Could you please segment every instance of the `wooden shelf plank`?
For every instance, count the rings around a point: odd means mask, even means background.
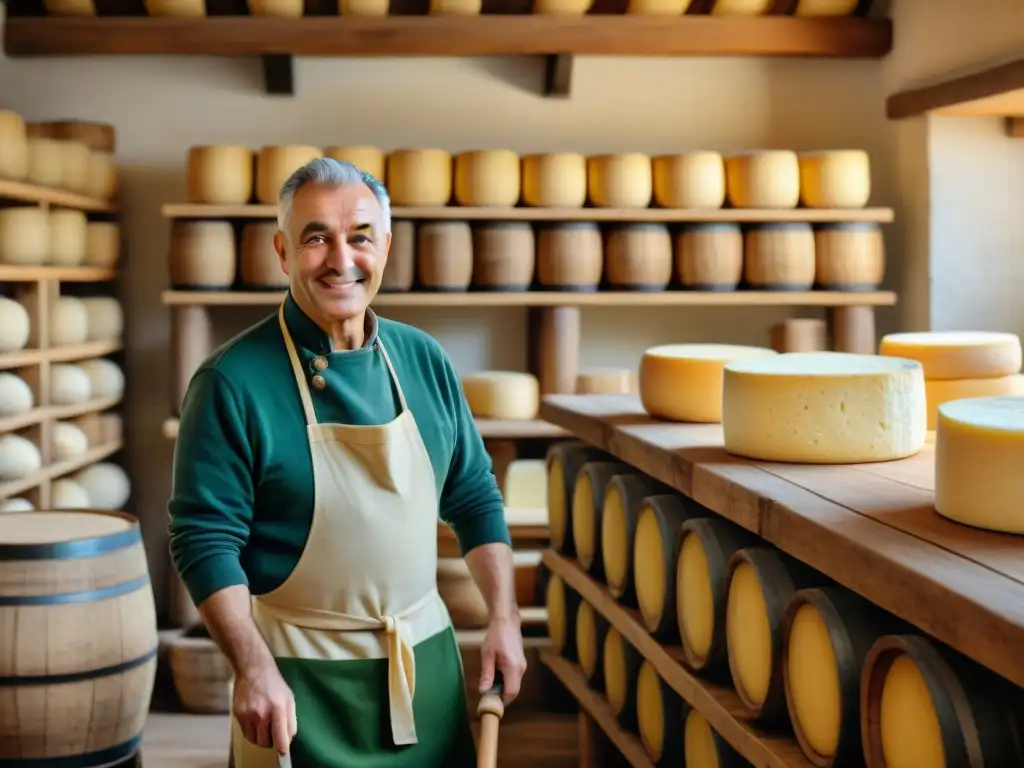
[[[552,550],[544,552],[543,563],[555,574],[559,576],[614,627],[655,669],[660,677],[687,702],[703,714],[711,727],[739,753],[753,764],[765,768],[811,768],[811,764],[802,754],[793,737],[770,733],[756,726],[745,715],[738,695],[732,689],[706,681],[692,674],[682,663],[683,655],[681,647],[662,646],[649,634],[635,612],[620,605],[605,587],[591,579],[577,564],[560,556]]]
[[[0,499],[8,499],[19,495],[35,488],[49,480],[54,480],[98,462],[102,461],[118,451],[122,448],[121,440],[92,448],[84,455],[64,461],[53,463],[30,475],[21,479],[0,483]]]
[[[554,18],[528,14],[490,14],[476,17],[390,15],[385,17],[325,16],[293,19],[222,16],[199,19],[132,17],[8,17],[5,30],[5,52],[10,57],[61,55],[207,55],[228,56],[284,54],[302,56],[475,56],[569,54],[635,56],[802,56],[879,58],[892,49],[891,21],[856,18],[813,19],[782,16],[752,17],[593,15]]]
[[[941,518],[933,509],[932,446],[911,459],[881,464],[838,466],[787,465],[748,461],[728,454],[723,447],[721,426],[679,424],[649,419],[635,396],[545,396],[540,416],[684,493],[706,507],[757,534],[770,543],[1018,685],[1024,685],[1024,660],[1019,651],[1024,638],[1024,538],[971,529]]]
[[[16,282],[21,283],[45,281],[52,280],[62,282],[99,282],[113,280],[116,276],[116,270],[107,268],[83,266],[69,267],[49,265],[45,266],[17,266],[0,264],[0,282]]]
[[[104,356],[120,351],[123,343],[119,342],[89,342],[82,344],[57,347],[46,349],[32,349],[9,353],[0,354],[0,370],[8,370],[14,368],[36,365],[44,361],[57,362],[69,362]]]
[[[79,209],[85,212],[102,213],[113,213],[117,211],[117,206],[110,202],[97,199],[62,190],[50,188],[4,179],[0,179],[0,200],[47,204],[59,207]]]
[[[91,413],[100,412],[116,406],[122,401],[119,396],[93,399],[81,404],[69,405],[55,405],[39,407],[33,409],[27,413],[0,419],[0,434],[12,432],[34,425],[46,420],[57,420],[68,419]]]
[[[763,291],[741,290],[729,292],[714,292],[671,290],[659,292],[616,291],[576,292],[544,291],[538,290],[511,293],[474,291],[462,293],[438,292],[383,293],[374,298],[372,305],[375,309],[386,308],[476,308],[570,306],[595,307],[705,307],[780,306],[798,307],[877,306],[894,306],[897,300],[896,293],[889,291],[843,292],[833,291]],[[284,292],[247,291],[172,291],[162,292],[162,302],[168,306],[277,306],[284,298]]]
[[[891,119],[899,119],[928,114],[963,116],[1024,117],[1024,58],[960,76],[950,75],[931,85],[902,91],[890,96],[887,100],[887,116]]]
[[[441,220],[563,222],[571,221],[616,222],[707,223],[807,222],[812,223],[853,222],[888,223],[894,222],[894,211],[888,208],[836,209],[747,209],[733,208],[711,209],[670,209],[652,208],[630,209],[585,207],[581,208],[487,207],[440,206],[426,207],[399,207],[392,208],[392,218],[399,220]],[[215,205],[180,203],[162,205],[161,212],[165,218],[178,219],[235,218],[274,219],[278,213],[275,205]]]

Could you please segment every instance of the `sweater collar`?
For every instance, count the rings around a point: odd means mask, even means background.
[[[313,321],[298,305],[289,290],[286,297],[284,307],[284,313],[286,325],[296,344],[303,347],[317,355],[328,355],[335,351],[330,336]],[[371,309],[367,308],[366,313],[366,331],[363,349],[369,349],[376,341],[378,334],[378,318]]]

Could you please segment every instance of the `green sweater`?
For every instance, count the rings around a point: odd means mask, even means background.
[[[298,563],[310,530],[314,499],[313,471],[301,402],[276,312],[215,351],[194,374],[184,399],[174,457],[172,494],[169,503],[171,557],[196,605],[215,592],[232,585],[248,585],[253,594],[267,593],[282,583]],[[324,390],[310,389],[319,422],[376,426],[396,418],[401,407],[381,352],[371,347],[378,332],[385,345],[431,459],[439,497],[440,518],[453,527],[464,553],[483,543],[510,542],[503,504],[489,457],[466,402],[458,375],[439,343],[422,330],[374,316],[364,348],[333,353],[331,339],[303,313],[289,294],[285,303],[285,319],[304,369],[313,374],[312,360],[319,354],[328,358]]]

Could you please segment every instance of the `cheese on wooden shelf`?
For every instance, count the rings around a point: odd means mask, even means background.
[[[118,225],[113,222],[88,222],[86,232],[86,252],[83,264],[89,266],[112,268],[116,266],[119,260],[120,252],[120,231]]]
[[[987,378],[926,380],[925,385],[928,409],[928,430],[937,429],[939,406],[951,401],[974,398],[1024,396],[1024,374],[1013,374],[1008,376]]]
[[[30,334],[30,319],[27,309],[17,301],[4,297],[0,297],[0,353],[16,352],[24,348],[28,341]]]
[[[87,313],[87,338],[91,341],[115,341],[121,338],[124,324],[122,307],[116,298],[105,296],[99,296],[81,299]]]
[[[587,191],[587,171],[586,158],[581,154],[575,153],[530,154],[522,157],[522,198],[525,205],[537,207],[564,207],[578,208],[583,206],[586,201]]]
[[[714,4],[711,11],[712,15],[734,15],[753,16],[765,14],[773,4],[773,0],[715,0]]]
[[[254,183],[253,152],[248,146],[213,145],[209,146],[194,146],[189,149],[187,161],[187,193],[189,202],[211,204],[247,204],[252,196]],[[275,191],[273,203],[277,203]]]
[[[733,345],[703,344],[677,344],[653,347],[643,353],[639,370],[640,399],[645,410],[652,416],[673,421],[718,423],[722,418],[723,368],[732,361],[776,355],[772,349]]]
[[[895,658],[885,677],[879,710],[882,752],[887,768],[947,768],[946,754],[943,744],[943,735],[934,701],[929,691],[928,683],[914,659],[904,654]]]
[[[91,386],[91,397],[99,398],[122,397],[124,390],[125,382],[124,375],[120,367],[114,361],[104,358],[97,358],[81,362],[79,365],[89,378]]]
[[[762,150],[732,155],[725,159],[727,197],[733,208],[787,209],[797,207],[800,195],[800,174],[797,154],[789,150]]]
[[[17,497],[0,501],[0,513],[30,512],[35,510],[34,506],[28,499]]]
[[[49,401],[55,405],[77,405],[88,401],[91,396],[91,385],[90,378],[79,365],[59,363],[50,365],[50,382]]]
[[[521,509],[545,509],[547,502],[547,472],[546,461],[542,459],[518,459],[509,463],[505,475],[503,487],[504,499],[506,507]]]
[[[688,768],[740,768],[751,764],[743,758],[711,728],[705,716],[699,710],[691,708],[685,719],[684,732],[684,764]]]
[[[830,629],[818,608],[810,602],[804,602],[797,610],[789,630],[787,677],[791,716],[798,723],[803,738],[817,755],[834,757],[839,742],[842,710],[839,669]]]
[[[49,240],[50,244],[49,261],[53,264],[63,266],[79,266],[85,261],[87,247],[87,219],[82,211],[67,209],[57,209],[49,212]]]
[[[62,461],[83,456],[89,449],[89,441],[85,431],[71,422],[58,422],[53,425],[52,452],[54,461]]]
[[[114,510],[121,510],[130,497],[131,488],[128,476],[120,466],[109,462],[101,462],[92,465],[80,471],[72,478],[81,485],[88,495],[91,508]]]
[[[663,208],[696,209],[718,209],[724,205],[726,190],[724,163],[721,153],[712,151],[696,151],[685,154],[654,157],[652,161],[653,175],[653,196],[658,205]]]
[[[547,452],[546,459],[548,469],[547,484],[547,498],[548,522],[552,545],[555,550],[564,554],[571,555],[575,553],[575,547],[572,529],[572,505],[578,473],[585,463],[609,457],[603,451],[580,441],[564,441],[552,443]]]
[[[687,707],[679,696],[659,675],[650,661],[644,660],[641,665],[636,683],[637,690],[636,694],[639,731],[642,743],[649,757],[658,765],[677,765],[682,753],[683,742],[682,724]]]
[[[614,626],[610,626],[605,637],[603,653],[603,679],[605,692],[611,711],[624,728],[635,731],[637,726],[636,697],[636,682],[643,659],[634,646],[623,638],[621,634]]]
[[[8,110],[0,110],[0,178],[5,178],[20,182],[27,176],[29,163],[26,127],[23,119],[18,113]]]
[[[1022,349],[1019,337],[1011,333],[962,331],[939,331],[890,334],[882,338],[879,354],[916,360],[922,365],[925,378],[930,380],[990,378],[1010,375],[1020,372],[1022,364]]]
[[[915,455],[924,446],[927,428],[927,409],[922,366],[913,360],[843,353],[819,352],[787,354],[734,362],[725,367],[723,395],[723,421],[724,447],[731,453],[758,460],[816,464],[836,464],[886,461]]]
[[[325,157],[341,161],[346,161],[356,166],[361,172],[368,173],[381,183],[385,183],[385,164],[386,160],[384,152],[375,146],[355,145],[357,146],[335,146],[327,147],[324,151]]]
[[[34,404],[34,394],[27,382],[14,373],[3,371],[0,375],[0,418],[24,414],[31,410]]]
[[[773,673],[773,634],[770,616],[762,585],[755,566],[747,562],[741,562],[733,571],[729,586],[726,627],[729,660],[735,684],[740,687],[748,700],[756,706],[764,703],[769,693],[769,687]]]
[[[847,209],[864,207],[869,201],[871,189],[870,166],[868,154],[863,150],[829,150],[817,152],[805,152],[798,155],[800,175],[800,198],[804,206],[810,208],[834,208]]]
[[[40,207],[21,206],[0,209],[0,263],[21,266],[34,266],[43,264],[49,257],[50,245],[50,223],[46,210]]]
[[[516,420],[527,420],[536,418],[539,407],[539,383],[536,377],[527,373],[504,371],[483,371],[464,376],[461,381],[471,413],[478,418],[486,418]]]
[[[628,208],[647,208],[650,204],[653,192],[653,176],[651,160],[648,156],[640,153],[624,153],[626,154],[594,156],[587,159],[588,193],[591,202],[597,207]]]
[[[606,634],[608,630],[608,624],[604,617],[597,613],[593,606],[585,601],[581,601],[577,613],[575,630],[578,662],[583,672],[592,684],[599,682],[603,676],[603,648]]]
[[[509,150],[478,150],[458,154],[455,159],[453,190],[456,203],[463,206],[511,207],[519,201],[521,187],[520,160],[517,154]]]
[[[294,171],[308,163],[323,156],[322,151],[319,147],[296,145],[294,146],[265,146],[260,149],[256,162],[255,184],[256,196],[259,202],[270,205],[277,205],[281,187]]]
[[[74,480],[66,478],[62,478],[53,482],[51,486],[51,501],[50,506],[54,509],[83,509],[90,508],[91,504],[88,494],[82,486]]]
[[[66,346],[84,343],[89,337],[89,323],[91,318],[88,306],[83,299],[71,296],[61,296],[52,304],[49,318],[50,324],[50,341],[52,346]],[[98,320],[102,320],[102,310],[95,312]]]
[[[576,616],[581,603],[580,595],[555,574],[550,574],[545,591],[545,606],[547,610],[548,631],[554,651],[571,661],[577,659],[576,638]]]
[[[30,137],[27,142],[28,152],[28,170],[26,180],[30,183],[53,188],[60,188],[63,182],[63,162],[60,143],[54,139],[38,137]]]
[[[0,482],[18,480],[40,470],[42,466],[42,458],[39,448],[27,438],[16,434],[5,434],[0,436]]]
[[[453,180],[452,155],[443,149],[401,149],[388,154],[386,172],[392,204],[396,206],[442,206],[447,205],[452,195]]]
[[[940,515],[961,523],[987,529],[1011,533],[1024,533],[1024,397],[993,397],[952,401],[939,406],[936,442],[935,471],[935,506]]]

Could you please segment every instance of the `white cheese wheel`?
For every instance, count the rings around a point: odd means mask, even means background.
[[[521,180],[519,155],[509,150],[499,149],[497,150],[479,150],[460,153],[455,157],[453,190],[456,203],[463,206],[511,207],[516,205],[520,198]]]
[[[763,15],[769,10],[773,3],[773,0],[715,0],[712,10],[712,15],[731,15],[750,16]]]
[[[30,512],[35,510],[34,506],[28,499],[17,497],[0,501],[0,513]]]
[[[1024,466],[1024,396],[1014,397],[985,397],[948,402],[939,407],[936,440],[935,477],[935,506],[940,515],[961,523],[986,529],[1010,533],[1024,533],[1024,476],[1020,469]]]
[[[324,149],[324,156],[339,161],[349,162],[364,173],[368,173],[381,183],[385,183],[386,175],[386,160],[385,153],[379,148],[372,146],[355,145],[357,146],[332,146]]]
[[[587,160],[581,153],[560,153],[527,155],[522,157],[522,198],[525,205],[537,207],[562,207],[579,208],[585,204],[587,195]]]
[[[545,459],[519,459],[511,461],[506,470],[503,486],[503,491],[505,506],[518,509],[545,509],[547,502],[547,468]]]
[[[30,319],[29,314],[25,306],[15,300],[0,296],[0,353],[16,352],[24,348],[30,338]]]
[[[85,343],[89,335],[90,314],[84,301],[78,297],[66,296],[59,296],[52,305],[49,319],[50,323],[50,338],[51,346],[67,346]]]
[[[588,194],[591,201],[597,207],[626,208],[647,208],[650,204],[653,192],[653,171],[650,157],[640,153],[626,153],[625,154],[594,156],[587,158]]]
[[[452,196],[453,180],[452,155],[443,149],[400,149],[390,153],[387,159],[386,170],[389,192],[394,206],[446,206]]]
[[[1008,376],[974,379],[949,379],[925,380],[925,386],[928,408],[928,430],[937,429],[939,407],[948,402],[959,400],[977,398],[1024,396],[1024,374],[1013,374]]]
[[[99,398],[122,397],[124,392],[125,380],[122,370],[114,361],[104,358],[97,358],[80,362],[79,366],[90,379],[91,398]]]
[[[636,392],[637,386],[637,377],[635,373],[627,368],[597,367],[582,370],[577,376],[576,387],[576,394],[627,394]]]
[[[772,349],[735,345],[701,344],[677,344],[653,347],[645,351],[641,359],[639,374],[640,399],[645,410],[652,416],[672,421],[716,423],[722,421],[722,393],[724,368],[729,362],[776,355]]]
[[[11,481],[18,480],[42,469],[42,457],[39,449],[36,445],[26,438],[16,434],[5,434],[0,436],[0,481]]]
[[[79,457],[88,452],[90,446],[87,434],[78,426],[69,422],[56,422],[53,426],[52,445],[53,461],[63,461]]]
[[[725,366],[723,388],[723,423],[724,447],[728,452],[756,460],[817,464],[839,464],[886,461],[915,455],[924,445],[927,427],[927,410],[923,371],[920,363],[904,359],[830,352],[784,354],[732,362]]]
[[[852,15],[858,6],[859,0],[798,0],[794,13],[797,17],[815,17],[848,16]]]
[[[81,265],[85,260],[87,249],[87,218],[82,211],[67,209],[56,209],[49,212],[50,247],[49,262],[56,265],[72,267]]]
[[[319,147],[295,145],[297,146],[264,146],[259,151],[256,163],[256,196],[259,202],[269,205],[274,205],[278,203],[280,190],[291,174],[308,163],[324,155]]]
[[[863,150],[830,150],[826,151],[800,153],[798,158],[800,179],[800,198],[803,205],[810,208],[861,208],[867,205],[871,192],[870,162],[867,152]]]
[[[938,332],[919,332],[890,334],[882,337],[878,354],[915,360],[922,365],[926,379],[969,379],[1003,377],[1020,372],[1022,364],[1022,350],[1020,338],[1012,333],[961,331],[942,331]]]
[[[91,197],[103,200],[110,200],[117,196],[118,186],[117,168],[111,153],[103,151],[91,150],[89,155],[88,174],[88,185],[86,193]]]
[[[29,163],[26,127],[23,118],[15,112],[8,110],[0,110],[0,177],[17,181],[24,180],[28,172]]]
[[[89,377],[81,367],[76,364],[51,364],[49,402],[54,405],[75,405],[85,403],[91,399],[91,383]]]
[[[92,465],[79,472],[72,478],[82,486],[88,495],[90,508],[95,508],[109,510],[121,510],[129,499],[131,490],[129,478],[123,469],[118,465],[108,462],[102,462]]]
[[[190,202],[223,205],[248,203],[253,195],[254,167],[253,153],[250,148],[241,146],[213,145],[209,146],[194,146],[189,149],[187,161],[187,194]],[[276,189],[272,203],[277,203]]]
[[[896,768],[947,768],[946,751],[944,745],[944,736],[929,684],[915,660],[906,653],[895,657],[885,675],[878,712],[882,758],[885,766]]]
[[[796,207],[800,199],[800,169],[797,154],[789,150],[760,150],[728,156],[725,160],[727,196],[731,206],[737,208],[787,209]]]
[[[107,268],[114,268],[119,261],[121,247],[119,225],[113,222],[101,222],[95,221],[87,223],[86,234],[86,251],[83,265]]]
[[[87,145],[79,141],[69,140],[56,140],[60,161],[60,168],[61,176],[59,186],[63,189],[80,194],[84,194],[88,192],[90,184],[89,174],[91,161],[91,151]]]
[[[33,408],[35,400],[32,389],[26,381],[14,373],[0,370],[0,418],[16,416],[29,412]]]
[[[50,250],[50,221],[45,208],[34,207],[15,207],[0,209],[0,263],[5,264],[25,266],[34,266],[43,264],[48,259]]]
[[[63,180],[63,156],[60,142],[54,139],[33,136],[27,139],[28,159],[28,170],[26,178],[30,183],[53,188],[59,188]]]
[[[483,371],[462,377],[462,384],[471,413],[478,418],[521,420],[535,419],[539,408],[539,383],[536,377],[527,373],[504,371]]]
[[[78,482],[67,478],[62,478],[53,482],[51,486],[51,509],[86,509],[90,507],[90,500],[87,492]]]
[[[712,151],[697,151],[692,153],[654,157],[652,161],[653,175],[653,194],[655,202],[662,208],[695,209],[718,209],[724,205],[726,193],[724,161],[721,153]]]
[[[88,334],[86,338],[90,341],[115,341],[121,338],[124,325],[122,308],[118,300],[112,297],[90,297],[82,300],[88,315],[87,324]]]

